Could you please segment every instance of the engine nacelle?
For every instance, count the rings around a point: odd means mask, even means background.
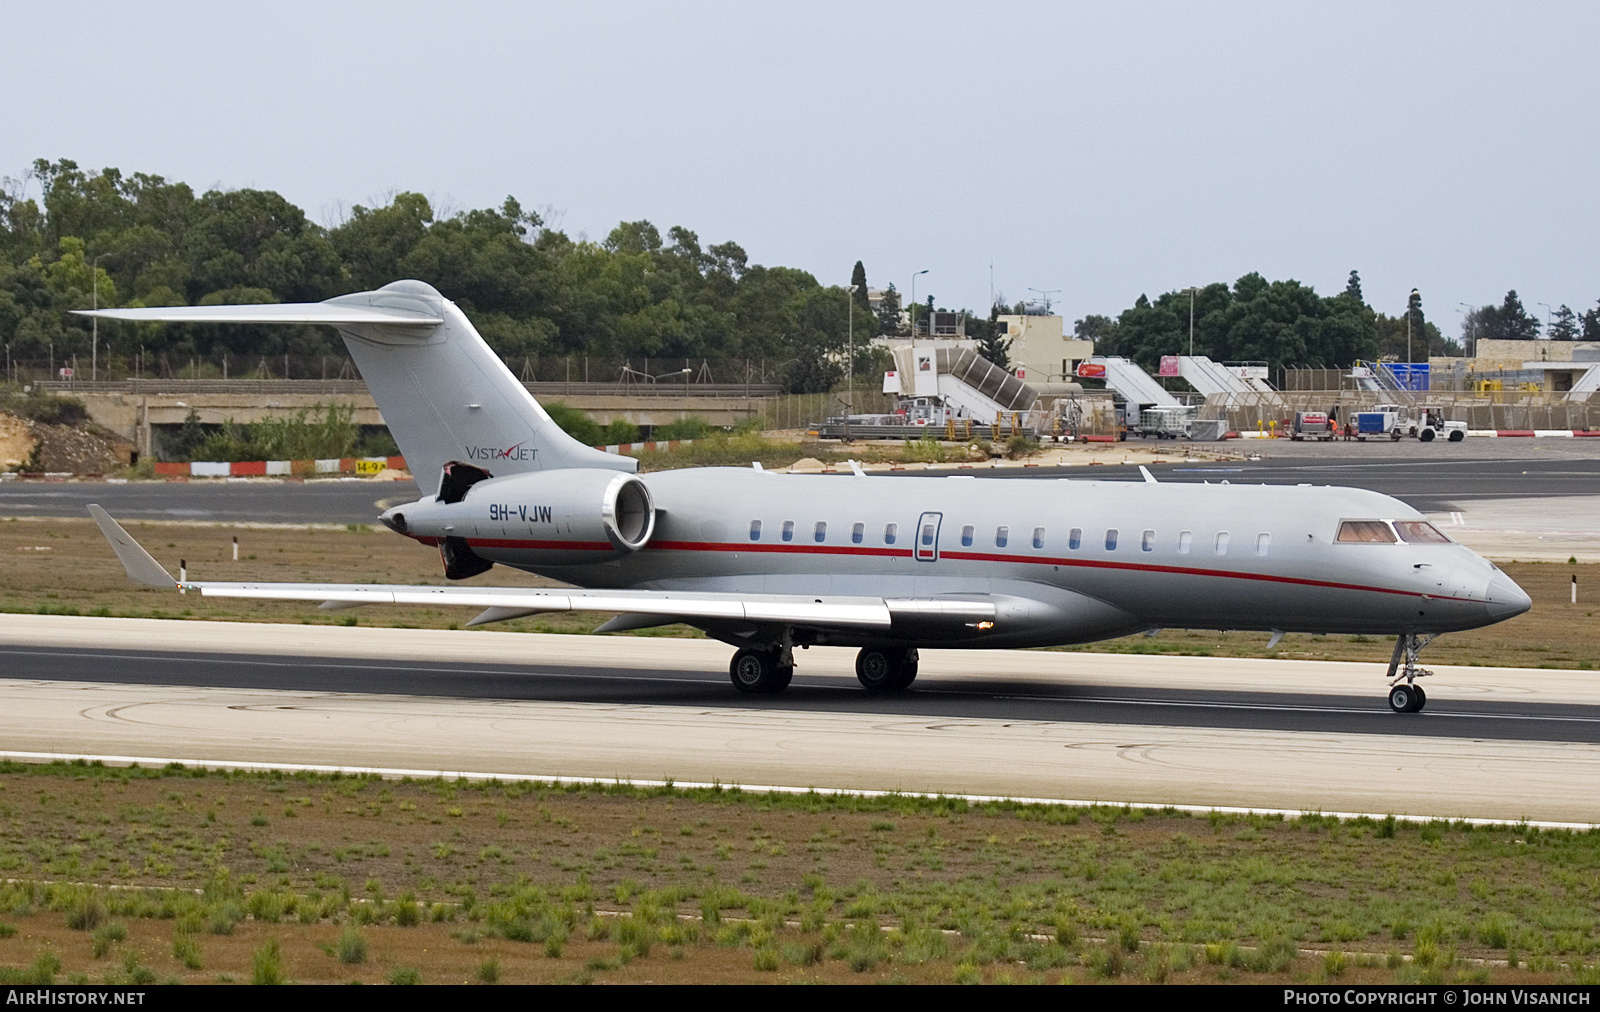
[[[638,550],[648,542],[655,529],[655,506],[646,484],[633,474],[601,469],[572,469],[518,474],[496,479],[475,466],[453,462],[446,466],[440,495],[387,510],[380,519],[393,530],[441,547],[448,577],[461,578],[483,571],[492,562],[546,566],[575,565],[602,561]]]

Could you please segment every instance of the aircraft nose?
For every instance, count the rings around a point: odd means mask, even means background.
[[[1528,594],[1505,573],[1497,570],[1489,583],[1486,595],[1489,615],[1493,621],[1501,621],[1521,614],[1531,609],[1532,601]]]

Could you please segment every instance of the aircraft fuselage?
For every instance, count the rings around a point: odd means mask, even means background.
[[[872,477],[777,474],[737,468],[704,468],[639,475],[655,504],[655,527],[642,549],[622,552],[606,541],[573,539],[588,518],[552,498],[548,481],[527,474],[482,480],[455,504],[426,499],[403,507],[409,535],[428,542],[459,536],[480,558],[584,587],[920,598],[989,595],[1001,608],[992,627],[936,631],[897,627],[894,641],[949,646],[1034,646],[1081,642],[1162,627],[1378,634],[1437,633],[1485,626],[1528,610],[1528,596],[1487,560],[1456,543],[1340,542],[1339,532],[1346,521],[1425,522],[1418,511],[1386,495],[1351,488],[1068,480],[989,480],[971,477]],[[813,641],[855,646],[865,640],[849,633],[823,633]]]

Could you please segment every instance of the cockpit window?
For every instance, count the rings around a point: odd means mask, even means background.
[[[1367,520],[1363,521],[1342,521],[1336,541],[1343,543],[1394,543],[1398,540],[1387,523],[1377,520]]]
[[[1423,521],[1396,521],[1394,526],[1402,541],[1411,544],[1423,544],[1450,543],[1450,539],[1430,523]]]

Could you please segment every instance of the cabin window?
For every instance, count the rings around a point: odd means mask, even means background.
[[[864,538],[864,522],[857,522],[852,525],[851,538],[852,543],[859,544],[863,542]]]
[[[884,529],[884,543],[888,545],[892,545],[896,543],[898,530],[898,525],[895,523],[887,523]]]
[[[1156,534],[1154,530],[1147,529],[1142,532],[1141,539],[1141,550],[1145,552],[1151,552],[1154,550]]]
[[[974,526],[967,525],[962,527],[961,536],[961,543],[963,547],[971,547],[973,543],[975,530]]]
[[[1033,529],[1032,544],[1033,548],[1038,549],[1042,549],[1044,544],[1045,531],[1045,527],[1037,527]]]
[[[1185,555],[1189,554],[1192,546],[1193,536],[1191,531],[1184,530],[1180,532],[1178,539],[1178,553]]]
[[[934,539],[936,527],[934,523],[927,523],[922,527],[921,542],[923,546],[932,546],[934,543]]]
[[[1395,543],[1397,538],[1386,522],[1375,520],[1366,521],[1346,521],[1341,523],[1337,539],[1340,543]]]
[[[995,545],[999,548],[1005,548],[1008,542],[1009,530],[1008,526],[1000,526],[996,528],[995,541]]]
[[[1082,539],[1082,532],[1080,528],[1073,527],[1069,530],[1068,545],[1069,549],[1073,550],[1077,550],[1081,547]]]
[[[826,537],[827,523],[820,521],[815,524],[814,535],[815,542],[820,543],[824,542]]]
[[[794,520],[785,520],[782,525],[781,538],[785,542],[789,542],[793,540],[795,525]]]
[[[759,541],[761,536],[762,524],[762,520],[755,519],[750,522],[749,533],[749,537],[751,541]]]
[[[1271,535],[1268,533],[1259,533],[1256,539],[1256,555],[1264,557],[1269,554]]]
[[[1449,538],[1441,532],[1430,523],[1423,521],[1396,521],[1394,526],[1401,539],[1409,544],[1451,543]]]
[[[1218,556],[1227,554],[1230,537],[1229,532],[1224,531],[1217,534],[1215,541],[1215,552]]]
[[[1114,551],[1117,546],[1119,533],[1117,529],[1107,529],[1105,536],[1105,549],[1108,551]]]

